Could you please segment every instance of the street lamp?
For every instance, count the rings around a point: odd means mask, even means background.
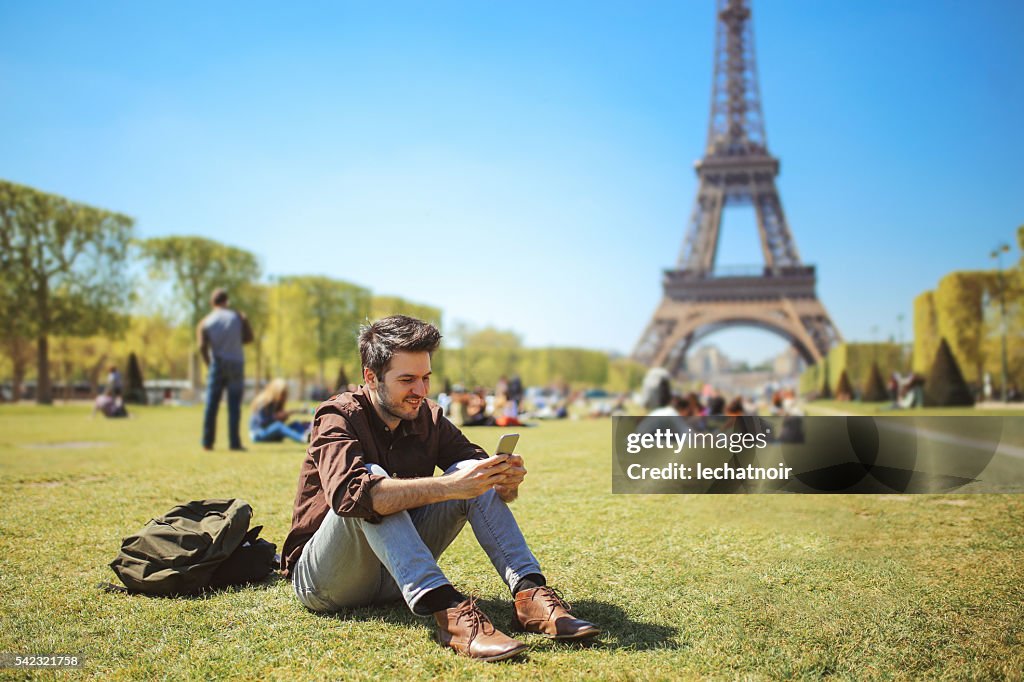
[[[1010,248],[1007,243],[1001,243],[991,252],[990,257],[997,260],[1001,325],[1001,398],[1004,403],[1008,400],[1007,384],[1008,380],[1007,339],[1007,327],[1005,297],[1005,286],[1002,259],[1002,254],[1009,252]]]

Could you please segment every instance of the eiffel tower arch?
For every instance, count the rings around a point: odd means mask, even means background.
[[[663,298],[632,356],[646,365],[663,367],[676,374],[685,369],[686,352],[704,336],[729,327],[754,327],[777,334],[788,341],[809,364],[819,362],[833,345],[843,340],[817,295],[815,267],[802,262],[784,213],[775,180],[779,172],[779,160],[768,152],[757,76],[749,0],[718,0],[715,59],[710,117],[704,157],[695,165],[700,185],[676,268],[664,271]],[[724,208],[741,204],[754,207],[764,266],[716,272],[716,260]]]

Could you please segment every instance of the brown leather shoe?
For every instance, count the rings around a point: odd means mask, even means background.
[[[528,649],[527,645],[509,637],[495,628],[489,618],[476,606],[475,598],[470,597],[455,607],[433,613],[437,626],[437,638],[442,645],[451,647],[460,654],[479,660],[490,662],[503,660],[517,655]]]
[[[600,629],[593,624],[570,615],[571,607],[550,587],[543,586],[518,592],[515,597],[513,624],[516,629],[532,633],[538,633],[557,640],[576,640],[590,638],[600,634]]]

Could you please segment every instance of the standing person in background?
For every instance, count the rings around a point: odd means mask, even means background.
[[[202,442],[204,449],[212,451],[216,432],[216,421],[220,400],[225,388],[227,392],[229,431],[229,448],[234,451],[243,451],[239,431],[241,403],[244,389],[244,361],[243,344],[251,342],[254,338],[251,326],[243,314],[228,307],[229,297],[226,290],[218,288],[211,295],[212,311],[200,321],[197,330],[197,338],[201,356],[208,367],[208,378]]]
[[[111,391],[113,395],[118,396],[123,393],[123,382],[121,374],[115,365],[110,365],[107,380],[107,389]]]
[[[521,406],[521,402],[524,396],[524,391],[521,378],[517,373],[509,380],[508,389],[508,398],[515,406],[517,416]]]

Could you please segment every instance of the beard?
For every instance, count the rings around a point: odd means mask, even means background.
[[[387,414],[396,419],[405,420],[414,420],[423,404],[423,399],[421,399],[419,404],[415,407],[404,402],[404,399],[396,401],[392,399],[391,393],[383,382],[378,382],[378,387],[375,392],[380,409]]]

